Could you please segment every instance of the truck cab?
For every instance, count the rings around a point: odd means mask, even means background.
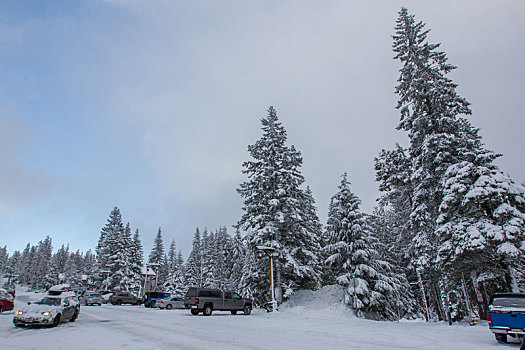
[[[495,294],[490,298],[489,309],[487,316],[490,331],[494,333],[496,340],[500,343],[506,343],[509,336],[516,338],[522,338],[525,333],[525,294],[519,293],[502,293],[498,294]]]

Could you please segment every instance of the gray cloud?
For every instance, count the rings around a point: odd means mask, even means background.
[[[330,196],[335,192],[341,173],[348,171],[355,192],[362,198],[364,210],[371,210],[378,195],[372,160],[382,148],[392,148],[396,141],[406,145],[406,136],[395,129],[399,116],[393,91],[399,67],[392,58],[391,37],[399,8],[404,4],[432,29],[430,40],[441,42],[452,63],[460,67],[452,74],[461,92],[472,104],[474,125],[481,127],[487,146],[506,155],[499,163],[519,182],[525,180],[525,166],[521,161],[525,140],[522,136],[524,107],[522,103],[525,69],[521,62],[524,56],[525,3],[514,1],[443,1],[436,3],[416,1],[331,2],[314,1],[256,2],[234,1],[200,1],[188,3],[140,1],[98,1],[82,20],[75,39],[69,44],[75,49],[61,57],[66,77],[93,110],[92,123],[117,125],[123,128],[119,136],[138,144],[136,150],[147,163],[141,165],[154,175],[158,193],[141,194],[132,205],[129,198],[120,205],[145,236],[147,250],[158,225],[164,226],[169,240],[172,234],[187,253],[195,225],[213,227],[235,224],[240,215],[242,203],[235,190],[243,179],[240,165],[249,158],[246,148],[260,137],[260,119],[270,105],[275,106],[293,144],[303,153],[304,174],[316,197],[321,218],[325,217]]]

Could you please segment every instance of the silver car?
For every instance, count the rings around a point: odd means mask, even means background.
[[[40,300],[34,303],[29,303],[27,306],[19,308],[15,313],[13,320],[14,325],[18,327],[33,326],[58,326],[59,323],[66,321],[74,322],[78,317],[80,310],[78,299],[72,296],[64,296],[47,296]]]
[[[79,297],[80,303],[87,306],[88,305],[95,305],[95,304],[100,306],[104,302],[102,297],[100,294],[93,292],[86,292],[83,296]]]
[[[185,308],[184,303],[184,298],[182,297],[167,297],[169,298],[162,299],[157,301],[156,304],[160,309],[183,309]]]

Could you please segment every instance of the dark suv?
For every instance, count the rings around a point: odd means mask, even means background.
[[[170,293],[158,292],[146,292],[143,298],[145,308],[146,307],[155,307],[158,300],[163,299],[170,297]]]
[[[192,314],[196,315],[202,312],[207,316],[211,315],[213,310],[224,311],[229,311],[233,314],[235,314],[239,311],[243,311],[244,314],[249,315],[252,309],[253,301],[254,300],[243,298],[237,293],[230,291],[222,291],[218,289],[200,288],[193,287],[188,290],[184,299],[185,308],[190,309]]]

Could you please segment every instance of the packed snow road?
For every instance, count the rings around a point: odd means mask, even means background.
[[[250,316],[220,312],[215,312],[210,316],[193,316],[186,310],[170,310],[148,309],[141,306],[82,306],[79,318],[73,323],[63,323],[56,328],[26,329],[15,328],[12,322],[13,312],[0,314],[0,349],[71,349],[75,350],[94,349],[269,349],[420,349],[457,349],[468,350],[491,349],[519,349],[517,344],[503,345],[497,344],[485,324],[472,327],[465,325],[450,326],[440,323],[410,322],[378,322],[354,318],[347,312],[341,309],[309,310],[301,306],[286,308],[272,315],[256,309]]]

